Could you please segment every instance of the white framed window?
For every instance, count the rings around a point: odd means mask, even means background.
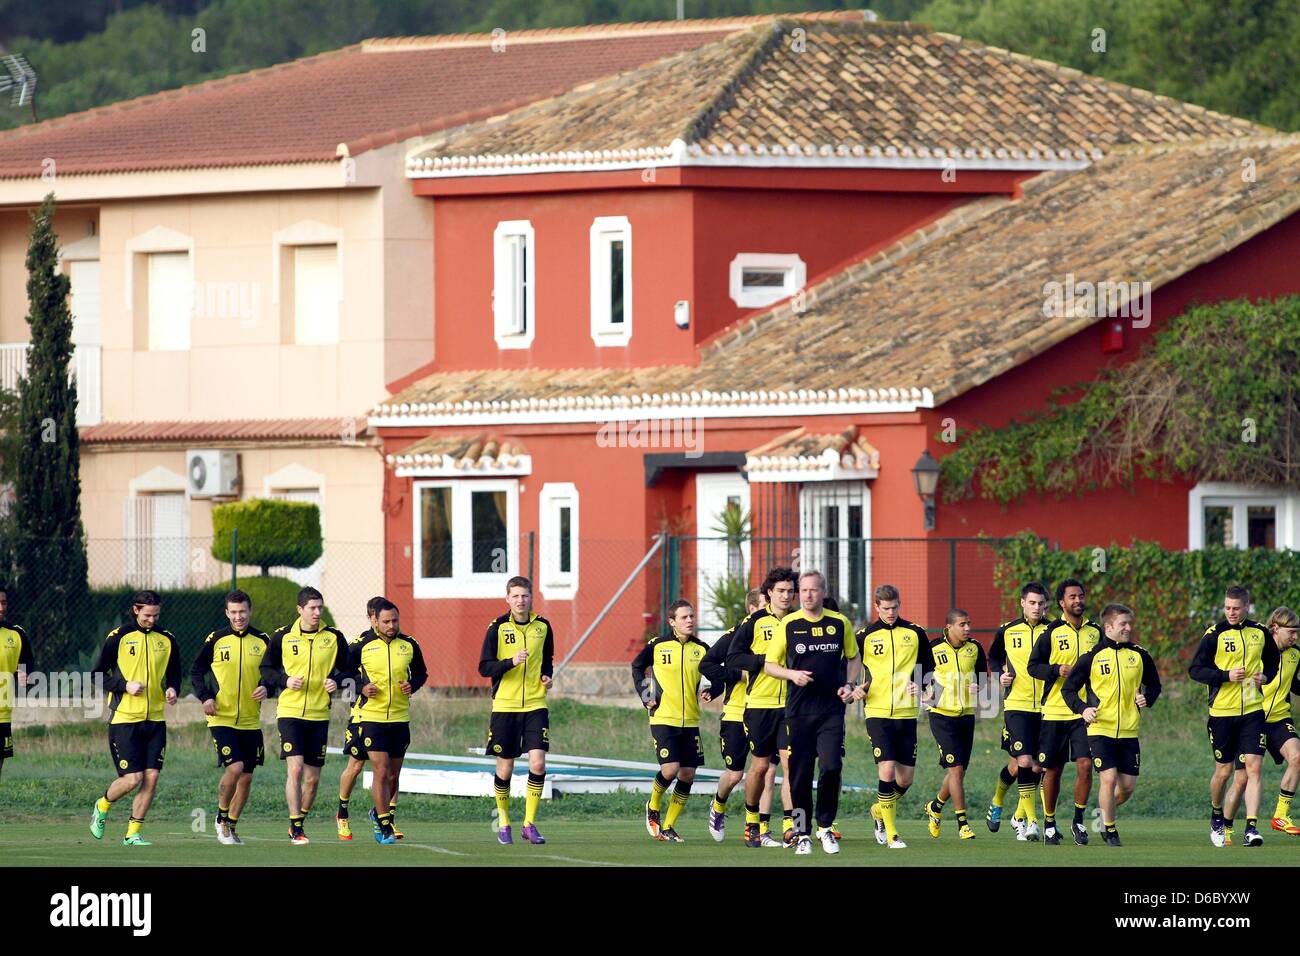
[[[632,329],[632,232],[629,220],[623,216],[595,218],[590,229],[590,309],[592,338],[597,346],[626,346],[630,340]]]
[[[514,480],[478,480],[414,481],[413,536],[413,574],[415,598],[466,597],[502,597],[507,579],[519,571],[518,481]]]
[[[165,589],[185,586],[189,582],[192,554],[189,533],[189,504],[185,490],[185,477],[162,467],[157,467],[128,482],[128,495],[123,500],[125,560],[128,581],[135,586]]]
[[[531,222],[526,220],[500,221],[494,231],[493,247],[494,277],[492,297],[495,341],[500,349],[530,348],[535,334],[535,234]]]
[[[545,599],[570,599],[576,596],[578,585],[579,551],[579,522],[578,491],[573,483],[545,483],[539,497],[540,592]]]
[[[794,295],[803,288],[806,282],[806,263],[796,254],[739,253],[730,263],[729,289],[732,300],[739,308],[762,308]]]
[[[851,618],[869,617],[872,588],[870,539],[871,535],[871,487],[867,481],[806,482],[800,490],[801,565],[822,571],[826,578],[827,593],[840,601],[842,612]]]
[[[323,245],[302,245],[292,247],[293,265],[294,343],[302,345],[337,345],[339,340],[339,298],[338,253],[337,244]]]
[[[189,350],[191,338],[191,316],[193,304],[193,274],[190,263],[190,255],[186,252],[161,252],[147,254],[148,286],[147,298],[148,348],[152,351]]]
[[[1196,550],[1215,545],[1238,548],[1268,548],[1275,549],[1300,547],[1300,493],[1219,482],[1202,482],[1189,491],[1189,549]]]

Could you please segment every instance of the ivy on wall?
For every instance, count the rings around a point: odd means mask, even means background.
[[[1300,297],[1289,296],[1271,300],[1231,300],[1190,308],[1152,337],[1137,360],[1104,372],[1087,385],[1058,390],[1042,410],[998,428],[983,426],[957,432],[957,449],[941,459],[941,486],[947,502],[978,496],[1005,505],[1032,491],[1061,497],[1099,488],[1131,485],[1137,477],[1228,481],[1265,486],[1300,486],[1300,409]]]
[[[1057,583],[1072,576],[1084,584],[1090,616],[1096,621],[1105,603],[1123,603],[1135,611],[1135,639],[1154,653],[1165,677],[1186,676],[1170,667],[1171,662],[1187,663],[1206,627],[1220,619],[1225,588],[1233,584],[1248,586],[1253,600],[1252,617],[1262,624],[1276,605],[1288,605],[1295,609],[1300,587],[1300,552],[1260,548],[1240,549],[1213,547],[1195,551],[1170,551],[1153,542],[1139,541],[1073,550],[1056,550],[1030,532],[1023,532],[1018,537],[996,544],[995,584],[1011,617],[1019,616],[1018,602],[1020,586],[1033,580],[1044,584],[1053,598]],[[1049,604],[1054,618],[1061,614],[1053,599]]]

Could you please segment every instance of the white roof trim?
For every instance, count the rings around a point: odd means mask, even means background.
[[[803,147],[791,144],[704,148],[675,139],[669,146],[614,150],[446,156],[421,156],[428,149],[411,151],[406,160],[406,177],[413,179],[598,171],[662,167],[841,168],[882,168],[980,170],[1078,170],[1103,157],[1101,149],[1091,151],[1062,149],[1054,152],[1000,147],[967,148],[887,147],[837,144]]]
[[[392,404],[377,406],[368,418],[370,427],[435,427],[451,425],[608,422],[689,418],[740,418],[908,412],[935,406],[931,389],[906,389],[845,389],[797,392],[703,392],[626,396],[592,396],[486,402]]]
[[[385,456],[389,466],[396,465],[395,474],[399,477],[442,478],[457,478],[526,476],[531,474],[531,455],[508,455],[500,459],[489,456],[480,457],[472,464],[448,455],[436,454],[398,454]]]
[[[747,472],[749,484],[764,483],[800,483],[824,481],[863,480],[877,478],[878,469],[845,467],[839,464],[827,466],[818,459],[805,458],[783,459],[792,465],[787,468],[774,468]],[[746,469],[753,467],[747,463],[755,459],[747,459]],[[774,462],[778,459],[764,459],[764,461]]]

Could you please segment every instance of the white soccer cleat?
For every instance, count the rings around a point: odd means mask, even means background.
[[[879,803],[871,804],[870,812],[874,822],[874,836],[877,843],[882,846],[888,845],[888,836],[885,829],[885,825],[879,807]]]
[[[907,848],[907,844],[902,840],[900,836],[896,834],[889,841],[887,845],[889,849],[903,849]]]
[[[795,850],[795,855],[810,855],[812,852],[812,846],[811,839],[806,835],[802,835],[797,838]]]
[[[1212,826],[1210,832],[1210,839],[1213,846],[1222,848],[1225,844],[1225,836],[1224,829]]]
[[[223,821],[216,824],[216,835],[220,844],[225,845],[233,845],[232,832],[228,824]]]
[[[1024,841],[1025,837],[1026,824],[1024,819],[1013,817],[1011,821],[1013,830],[1015,831],[1017,840]]]
[[[818,828],[817,836],[821,843],[824,851],[828,854],[837,854],[840,850],[839,843],[832,831],[828,828]]]
[[[778,848],[783,848],[784,844],[780,841],[773,838],[769,833],[765,832],[760,835],[760,846],[767,848],[773,847]]]
[[[1022,839],[1028,842],[1038,842],[1040,837],[1039,830],[1037,822],[1030,820],[1024,828]]]

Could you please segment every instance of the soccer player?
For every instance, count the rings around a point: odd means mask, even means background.
[[[760,589],[767,605],[748,617],[738,628],[727,651],[726,668],[743,670],[747,676],[742,724],[751,758],[750,769],[744,781],[746,818],[745,846],[755,848],[770,845],[761,839],[764,816],[769,815],[772,785],[768,781],[774,778],[775,770],[772,758],[785,749],[783,713],[787,690],[786,681],[770,674],[765,667],[767,646],[781,619],[792,611],[798,602],[796,593],[798,577],[790,567],[776,567],[769,571]],[[791,815],[790,775],[787,768],[782,784],[783,820],[783,845],[794,848],[796,833]],[[768,810],[763,809],[765,792]]]
[[[1290,809],[1300,777],[1300,743],[1294,725],[1290,701],[1291,694],[1300,692],[1300,678],[1297,674],[1297,667],[1300,663],[1300,648],[1296,647],[1300,616],[1287,607],[1278,607],[1271,614],[1266,625],[1279,651],[1279,666],[1277,675],[1262,688],[1264,702],[1266,747],[1277,765],[1285,764],[1279,795],[1271,823],[1272,829],[1292,835],[1300,835],[1300,827],[1291,820]],[[1225,797],[1224,814],[1230,820],[1241,800],[1247,782],[1244,764],[1237,761],[1232,787]]]
[[[522,836],[525,843],[538,845],[546,843],[535,823],[544,787],[546,754],[549,749],[549,714],[546,696],[553,680],[554,633],[548,620],[532,611],[533,593],[529,578],[515,575],[506,584],[507,611],[489,624],[480,655],[479,674],[492,680],[492,708],[485,752],[496,758],[495,791],[498,843],[505,845],[513,843],[509,811],[510,787],[516,758],[527,753],[528,777]]]
[[[339,794],[339,806],[336,812],[336,825],[338,837],[341,841],[351,841],[353,837],[350,825],[349,801],[352,791],[365,766],[367,758],[362,744],[356,732],[357,712],[361,698],[358,693],[353,700],[345,733],[343,750],[346,758],[346,765],[340,776]],[[366,607],[369,628],[350,643],[349,649],[369,634],[375,632],[378,622],[378,611],[387,599],[382,596],[375,596],[368,601]],[[403,835],[394,822],[394,832],[397,839],[402,839]],[[394,793],[394,806],[390,809],[395,809],[396,794]]]
[[[268,689],[261,681],[260,667],[269,643],[268,635],[250,626],[251,598],[243,590],[233,590],[225,596],[225,609],[228,625],[209,634],[197,655],[191,670],[192,686],[206,716],[216,754],[217,767],[224,769],[218,787],[216,830],[219,842],[225,845],[243,845],[235,827],[249,796],[254,770],[264,762],[264,745],[260,719],[261,703],[268,697]]]
[[[929,638],[924,629],[900,617],[900,596],[896,587],[886,584],[876,587],[873,597],[876,620],[857,632],[856,641],[861,650],[865,673],[863,686],[856,690],[854,700],[864,700],[865,723],[878,771],[878,800],[871,807],[877,842],[890,848],[907,848],[897,832],[896,813],[898,804],[913,782],[915,769],[919,686],[917,670],[923,675],[934,670]]]
[[[746,673],[738,668],[727,669],[726,661],[732,640],[740,623],[723,633],[707,652],[700,666],[701,674],[710,681],[710,686],[703,696],[705,700],[721,698],[724,702],[719,738],[721,754],[724,766],[709,814],[709,834],[717,843],[725,840],[725,818],[727,801],[731,792],[743,779],[748,750],[743,725]],[[764,606],[760,589],[752,589],[746,596],[747,618]],[[761,837],[768,837],[765,845],[780,846],[760,823]],[[764,785],[770,802],[770,783]],[[768,774],[774,778],[774,768],[769,766]]]
[[[631,666],[634,687],[649,714],[650,729],[660,768],[653,781],[651,795],[645,806],[645,822],[648,833],[658,841],[684,843],[674,825],[687,802],[697,769],[705,763],[699,728],[699,702],[700,664],[709,647],[695,636],[695,614],[693,606],[685,600],[678,600],[669,605],[668,616],[672,634],[652,640],[638,653]],[[671,784],[673,789],[668,810],[661,823],[662,798]]]
[[[1035,805],[1041,766],[1036,759],[1042,714],[1042,682],[1028,673],[1028,659],[1035,643],[1048,626],[1045,617],[1048,604],[1047,591],[1041,583],[1031,582],[1021,589],[1020,601],[1022,616],[1003,625],[996,634],[989,651],[989,660],[1004,689],[1004,728],[1001,747],[1009,754],[1008,764],[1001,774],[986,819],[990,831],[997,832],[1000,825],[1004,795],[1014,781],[1018,786],[1019,800],[1013,821],[1019,841],[1037,841],[1039,837]]]
[[[341,682],[351,675],[347,642],[341,631],[322,624],[323,598],[319,591],[309,586],[300,589],[296,599],[298,618],[274,632],[261,665],[262,682],[269,688],[281,689],[276,713],[280,740],[279,755],[287,763],[286,796],[289,818],[289,837],[292,845],[305,845],[310,842],[305,833],[305,820],[314,802],[326,756],[331,698]]]
[[[964,786],[964,775],[972,754],[975,725],[975,705],[979,690],[979,681],[988,675],[986,652],[978,642],[970,640],[971,626],[970,616],[965,610],[954,608],[947,613],[943,636],[930,643],[930,651],[933,662],[933,679],[930,687],[933,699],[930,705],[929,724],[939,751],[939,764],[945,775],[935,799],[925,805],[929,834],[936,839],[940,836],[942,813],[948,799],[952,800],[961,840],[975,839],[975,832],[968,824]]]
[[[0,772],[6,759],[12,758],[14,753],[11,720],[18,687],[25,686],[28,677],[35,669],[31,640],[19,625],[6,622],[9,591],[8,585],[0,584]]]
[[[1148,653],[1133,641],[1133,612],[1122,604],[1108,604],[1102,611],[1101,622],[1104,633],[1092,650],[1080,656],[1065,678],[1062,694],[1069,707],[1085,721],[1093,761],[1101,776],[1098,799],[1103,818],[1103,841],[1110,846],[1120,846],[1121,842],[1116,826],[1116,809],[1132,796],[1140,768],[1140,745],[1139,741],[1140,709],[1153,707],[1161,692],[1161,681],[1154,662]]]
[[[857,690],[848,680],[848,662],[859,655],[852,624],[843,614],[824,608],[825,578],[819,571],[807,570],[798,575],[800,609],[782,617],[768,644],[764,666],[768,675],[789,682],[785,719],[788,748],[787,770],[790,780],[797,855],[812,853],[809,823],[814,814],[812,787],[815,763],[820,770],[815,810],[817,825],[816,835],[827,854],[839,853],[839,839],[833,830],[840,795],[845,733],[845,706]]]
[[[93,838],[102,840],[109,811],[117,800],[136,791],[123,846],[150,846],[142,835],[142,827],[154,797],[165,756],[166,740],[165,705],[175,705],[183,674],[181,661],[174,635],[156,626],[161,613],[161,599],[156,591],[144,590],[135,593],[127,621],[109,633],[93,671],[104,675],[104,686],[108,693],[110,752],[118,775],[93,808],[90,828]]]
[[[1246,617],[1250,599],[1247,588],[1231,585],[1224,594],[1224,619],[1207,629],[1188,669],[1191,679],[1208,685],[1208,731],[1216,765],[1210,784],[1211,808],[1211,843],[1217,847],[1231,845],[1232,818],[1225,816],[1225,793],[1236,760],[1241,759],[1247,778],[1245,789],[1247,824],[1244,840],[1247,847],[1260,846],[1264,841],[1257,829],[1257,817],[1262,794],[1262,754],[1267,742],[1262,688],[1276,677],[1279,665],[1279,647],[1262,626]]]
[[[1085,616],[1085,589],[1080,581],[1070,578],[1059,583],[1054,594],[1062,616],[1047,627],[1034,643],[1027,669],[1032,677],[1042,682],[1044,690],[1040,699],[1043,708],[1038,747],[1038,762],[1043,768],[1042,794],[1044,817],[1043,844],[1058,845],[1062,840],[1054,818],[1066,759],[1075,761],[1074,811],[1071,829],[1076,845],[1087,845],[1088,836],[1084,815],[1092,781],[1092,762],[1086,725],[1061,696],[1063,682],[1078,659],[1094,647],[1101,637],[1100,629]]]
[[[392,845],[397,841],[393,817],[401,767],[410,742],[410,697],[427,682],[428,673],[419,645],[414,638],[400,631],[398,607],[386,599],[380,607],[376,630],[351,647],[351,666],[359,675],[360,693],[357,712],[357,731],[372,768],[372,801],[371,820],[376,841],[382,845]]]

